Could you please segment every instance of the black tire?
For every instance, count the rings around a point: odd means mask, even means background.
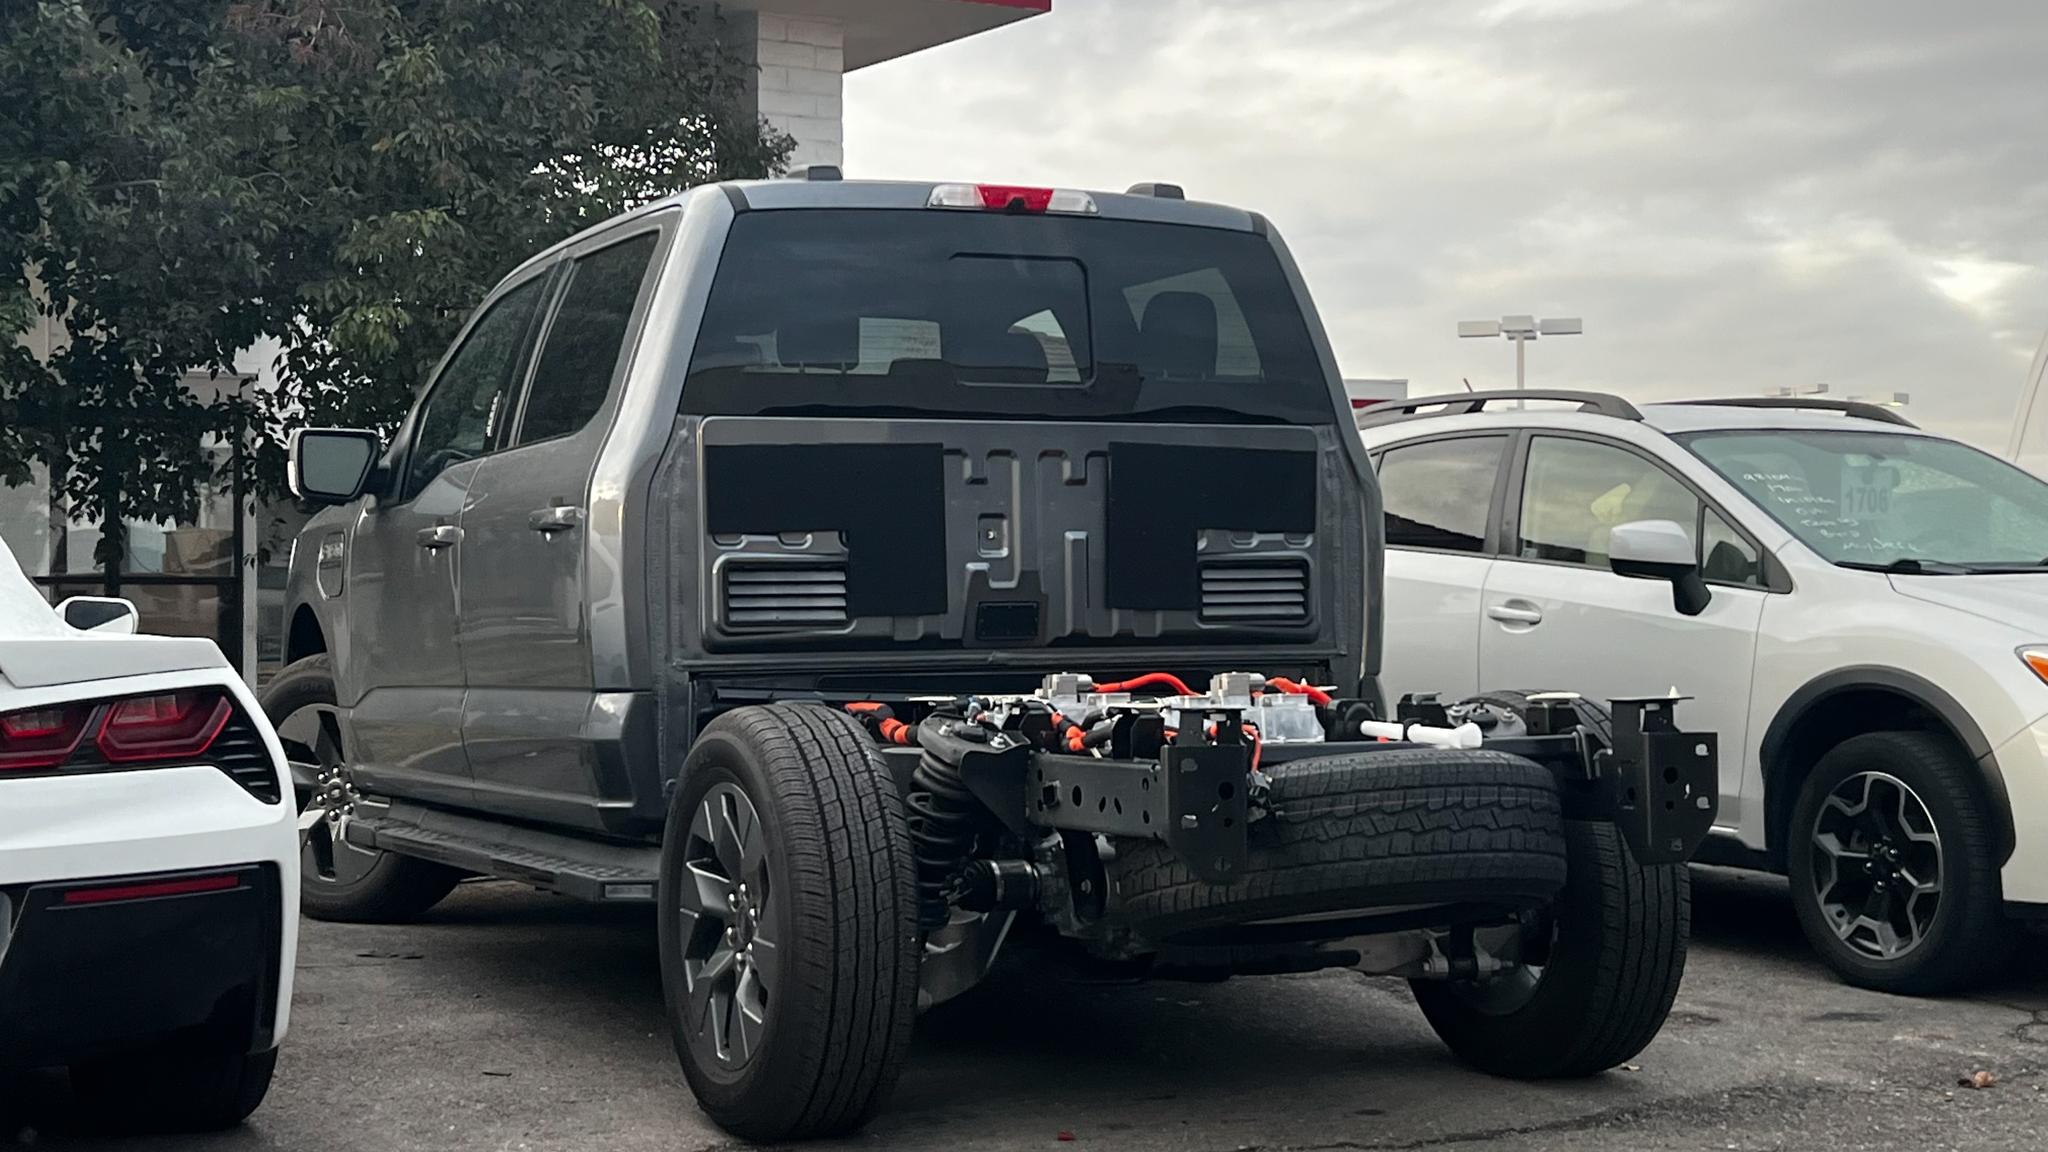
[[[419,917],[447,896],[464,876],[461,872],[441,864],[382,851],[372,852],[334,841],[332,824],[315,829],[302,850],[301,905],[305,914],[319,920],[350,923],[402,923]],[[312,705],[333,705],[337,699],[330,656],[316,653],[286,666],[263,690],[260,703],[273,725],[283,726],[292,715]],[[334,867],[337,853],[349,853],[346,867]]]
[[[1570,877],[1550,911],[1546,938],[1532,943],[1543,964],[1539,975],[1531,968],[1511,969],[1485,984],[1422,980],[1410,984],[1427,1021],[1460,1060],[1490,1074],[1520,1079],[1574,1078],[1597,1074],[1635,1057],[1656,1036],[1669,1012],[1682,977],[1690,928],[1690,874],[1684,864],[1649,866],[1638,864],[1614,824],[1567,820],[1564,831],[1570,848]]]
[[[201,1037],[182,1037],[140,1052],[97,1060],[72,1070],[73,1089],[82,1113],[92,1124],[122,1133],[191,1133],[223,1130],[238,1125],[259,1107],[269,1089],[277,1059],[277,1049],[250,1054],[207,1033]]]
[[[1195,877],[1173,851],[1157,841],[1125,841],[1106,869],[1121,921],[1155,944],[1187,932],[1270,919],[1404,905],[1480,903],[1509,906],[1549,900],[1565,883],[1566,864],[1559,799],[1551,772],[1525,759],[1500,752],[1398,749],[1303,760],[1276,766],[1269,771],[1274,816],[1252,828],[1249,866],[1243,878],[1222,886]]]
[[[1501,690],[1482,693],[1466,699],[1463,704],[1488,706],[1495,722],[1487,732],[1488,737],[1526,735],[1526,729],[1521,717],[1531,697],[1556,690]],[[1580,723],[1595,734],[1605,744],[1611,747],[1613,739],[1613,721],[1611,711],[1606,703],[1586,697],[1576,697],[1571,703]]]
[[[1963,749],[1939,735],[1921,732],[1874,732],[1851,737],[1824,755],[1802,784],[1786,836],[1788,871],[1796,914],[1811,943],[1831,967],[1852,985],[1898,994],[1935,995],[1968,989],[1996,972],[2010,957],[2015,935],[2004,919],[1994,805],[1975,781],[1975,767]],[[1815,878],[1823,866],[1813,835],[1826,798],[1853,778],[1874,771],[1904,782],[1917,797],[1941,842],[1930,849],[1939,861],[1940,892],[1919,943],[1892,960],[1873,956],[1844,940],[1823,905]]]
[[[739,708],[712,721],[693,745],[667,815],[660,883],[660,961],[672,1037],[687,1080],[701,1106],[723,1129],[746,1140],[769,1142],[849,1133],[861,1127],[879,1108],[902,1071],[915,1017],[920,957],[913,851],[906,814],[892,776],[872,740],[855,720],[840,712],[807,704]],[[767,839],[760,853],[766,909],[751,931],[778,934],[779,971],[769,983],[759,1035],[742,1061],[728,1064],[704,1050],[703,1030],[690,1025],[692,973],[687,958],[710,918],[685,910],[684,881],[693,823],[708,798],[728,797],[735,786],[752,807]]]

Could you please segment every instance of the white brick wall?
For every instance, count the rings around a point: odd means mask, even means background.
[[[838,21],[766,13],[727,12],[736,45],[757,67],[752,93],[756,112],[773,126],[792,135],[797,142],[789,164],[843,164],[842,95],[844,29]]]

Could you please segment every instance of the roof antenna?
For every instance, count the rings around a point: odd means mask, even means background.
[[[1474,391],[1473,387],[1470,383],[1469,378],[1461,378],[1461,380],[1468,393]]]

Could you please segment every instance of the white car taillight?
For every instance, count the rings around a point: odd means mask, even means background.
[[[104,701],[85,701],[0,714],[0,773],[61,768],[72,762],[89,735],[104,764],[130,765],[139,763],[188,761],[206,754],[235,712],[228,695],[216,688],[200,688]]]
[[[60,766],[68,760],[82,740],[92,712],[91,705],[64,705],[38,708],[0,715],[0,771],[31,771]]]
[[[101,753],[111,763],[183,759],[203,755],[225,726],[233,710],[226,696],[217,690],[201,689],[125,699],[112,704],[95,740]]]

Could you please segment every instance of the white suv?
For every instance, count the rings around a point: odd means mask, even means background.
[[[1959,988],[1990,971],[2007,950],[2009,918],[2048,913],[2048,484],[1981,451],[1919,431],[1892,411],[1867,404],[1792,398],[1642,405],[1595,393],[1527,391],[1426,397],[1370,409],[1357,420],[1382,488],[1387,527],[1383,689],[1390,700],[1417,691],[1483,692],[1569,685],[1596,699],[1667,685],[1688,697],[1691,722],[1720,734],[1722,777],[1718,823],[1699,859],[1786,872],[1801,923],[1817,950],[1852,983],[1923,994]]]

